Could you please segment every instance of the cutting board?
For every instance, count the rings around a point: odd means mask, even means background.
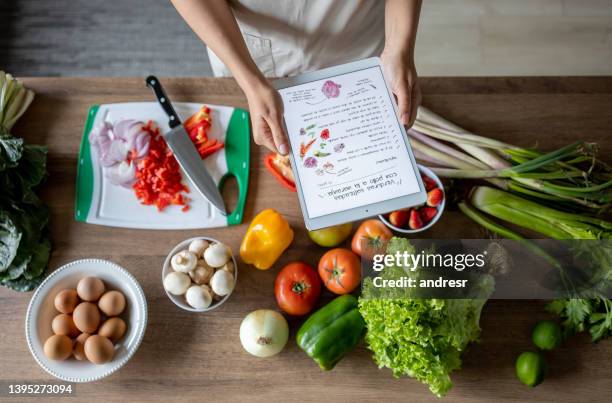
[[[157,124],[162,133],[168,131],[167,117],[158,104],[154,102],[131,102],[111,104],[95,105],[90,107],[84,129],[79,154],[77,174],[75,212],[75,220],[89,223],[116,227],[150,229],[193,229],[219,227],[241,224],[243,217],[243,213],[248,188],[250,144],[249,116],[247,111],[227,106],[207,105],[211,110],[212,125],[209,131],[209,138],[225,142],[225,147],[202,161],[221,190],[228,177],[235,177],[238,187],[238,198],[235,209],[224,216],[196,191],[193,184],[183,173],[183,179],[190,191],[186,196],[190,198],[190,210],[183,212],[180,206],[169,206],[160,213],[154,205],[141,205],[133,190],[112,184],[104,175],[104,168],[99,164],[96,150],[91,147],[88,139],[90,131],[103,121],[114,122],[124,119],[135,119],[145,122],[152,120]],[[203,104],[193,103],[173,103],[174,107],[183,121],[200,109]]]

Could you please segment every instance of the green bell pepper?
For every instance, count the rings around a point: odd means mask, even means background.
[[[297,334],[297,344],[303,350],[325,370],[330,370],[350,351],[357,345],[365,331],[365,323],[358,310],[358,300],[348,293],[335,299],[309,317],[300,328]]]

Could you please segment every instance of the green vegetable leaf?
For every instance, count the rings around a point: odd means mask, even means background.
[[[50,257],[51,247],[51,241],[48,236],[44,236],[42,240],[38,244],[33,251],[29,265],[28,271],[24,275],[25,279],[32,280],[36,279],[43,274],[47,266]]]
[[[569,299],[566,304],[565,313],[569,322],[576,325],[576,327],[583,322],[586,318],[592,311],[592,307],[590,301],[585,299]]]
[[[13,221],[5,211],[0,210],[0,273],[1,273],[7,270],[16,256],[22,234],[17,229]]]
[[[13,137],[9,135],[0,135],[0,172],[13,167],[17,166],[17,164],[22,155],[23,149],[23,139]]]
[[[24,145],[22,157],[19,161],[19,169],[16,171],[22,183],[22,189],[30,189],[40,184],[47,176],[46,164],[47,156],[47,148],[42,146],[34,145]]]
[[[10,288],[16,291],[22,292],[26,292],[31,291],[38,287],[45,277],[45,275],[41,275],[33,279],[27,279],[23,277],[20,277],[14,280],[0,281],[0,285]]]
[[[479,323],[481,311],[487,299],[435,299],[411,298],[408,289],[374,287],[371,279],[365,279],[359,303],[359,309],[367,325],[366,341],[378,366],[390,368],[395,376],[409,376],[427,384],[432,392],[437,396],[444,396],[453,385],[449,373],[461,367],[461,355],[469,343],[477,340],[480,333]],[[414,254],[414,248],[406,238],[392,238],[387,245],[387,254],[406,251]],[[404,267],[388,266],[383,269],[381,276],[386,279],[394,279],[410,274]],[[484,275],[482,288],[487,290],[486,295],[490,295],[493,289],[492,279]]]
[[[588,331],[591,335],[592,340],[595,342],[612,335],[612,300],[603,297],[588,299],[584,298],[562,299],[558,299],[553,301],[547,305],[547,310],[558,315],[563,320],[562,325],[565,337],[577,332]]]

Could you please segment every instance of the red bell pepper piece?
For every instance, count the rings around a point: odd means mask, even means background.
[[[213,145],[209,146],[205,148],[201,148],[198,150],[201,157],[203,159],[214,153],[220,149],[224,147],[224,143],[218,142],[215,140]]]
[[[277,169],[274,163],[275,153],[270,153],[265,157],[264,162],[265,166],[268,170],[280,184],[292,192],[296,192],[296,188],[295,183],[291,180],[287,178],[279,171]]]

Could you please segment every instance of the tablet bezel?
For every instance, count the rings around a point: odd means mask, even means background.
[[[391,90],[383,74],[383,79],[394,110],[397,122],[414,171],[416,175],[419,189],[417,193],[378,202],[371,204],[313,218],[309,217],[301,185],[301,179],[297,170],[293,151],[289,153],[300,205],[306,228],[310,231],[344,223],[352,222],[404,208],[415,206],[425,203],[427,196],[412,150],[405,128],[398,119],[398,109]],[[328,78],[374,67],[379,67],[383,73],[380,57],[373,57],[296,76],[278,79],[273,82],[274,89],[278,90]],[[291,138],[288,134],[288,139],[292,150],[295,145],[291,143]],[[283,123],[286,130],[286,123],[283,115]]]

